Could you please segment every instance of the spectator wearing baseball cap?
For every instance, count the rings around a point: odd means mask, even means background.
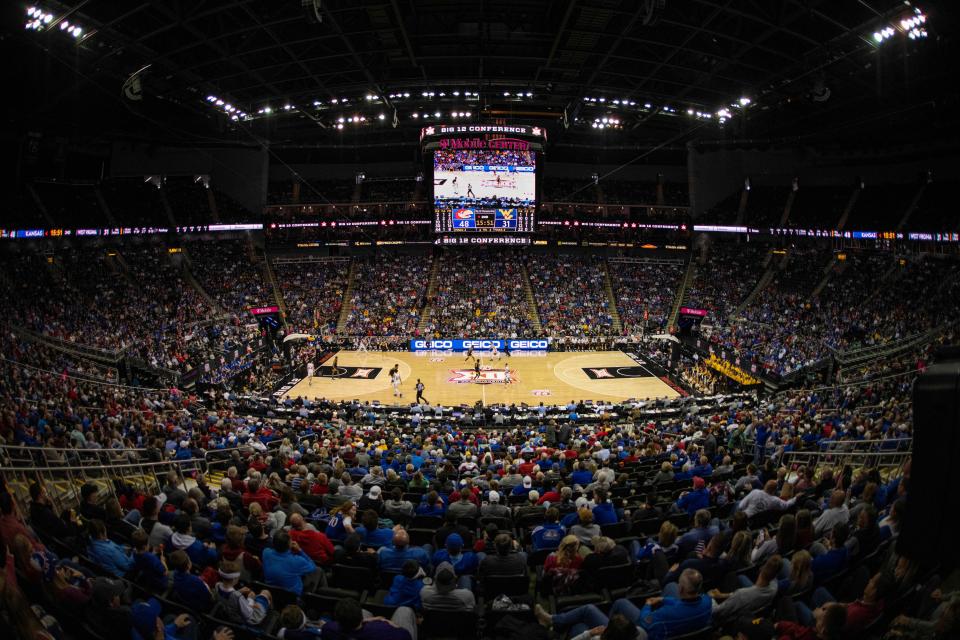
[[[432,560],[433,565],[439,568],[441,564],[448,563],[454,570],[458,578],[458,586],[467,589],[472,589],[472,582],[471,577],[476,573],[479,563],[485,554],[479,554],[464,549],[464,538],[459,533],[451,533],[445,540],[444,548],[434,553]]]
[[[692,482],[693,486],[693,490],[682,494],[670,509],[675,512],[684,512],[693,517],[698,510],[703,509],[708,509],[710,505],[710,495],[705,482],[700,476],[694,476]]]
[[[175,617],[168,616],[169,620],[161,619],[162,608],[158,600],[152,598],[148,600],[136,603],[131,610],[131,632],[132,640],[195,640],[197,636],[197,628],[192,618],[186,614],[182,614]]]
[[[525,496],[532,490],[533,484],[531,476],[524,476],[520,485],[515,486],[512,490],[511,495],[518,496]]]
[[[453,565],[448,562],[444,562],[438,565],[432,583],[425,585],[421,591],[420,597],[424,608],[428,609],[435,608],[441,608],[445,610],[462,611],[473,611],[476,606],[475,598],[473,592],[469,589],[460,587],[456,572]]]
[[[501,494],[495,490],[490,490],[487,495],[487,502],[480,506],[480,517],[494,517],[510,519],[511,515],[510,509],[505,505],[501,504]]]

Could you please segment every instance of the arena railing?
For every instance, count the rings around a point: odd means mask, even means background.
[[[45,344],[53,348],[87,359],[103,362],[116,367],[123,356],[124,350],[108,350],[72,342],[26,329],[22,327],[16,327],[12,330],[22,337]]]
[[[97,486],[99,492],[118,497],[114,480],[119,480],[145,493],[157,494],[162,488],[162,481],[173,470],[178,478],[177,484],[186,490],[190,487],[188,480],[195,470],[198,459],[184,460],[166,460],[158,462],[149,462],[44,466],[39,465],[10,467],[3,467],[4,480],[8,490],[25,514],[29,506],[29,487],[34,481],[44,485],[58,511],[78,505],[81,501],[80,490],[84,484],[91,483]]]
[[[954,321],[920,333],[911,335],[897,341],[855,349],[835,352],[835,357],[838,363],[843,367],[859,366],[881,358],[891,357],[921,346],[934,340],[940,335],[957,325],[959,321]]]
[[[845,468],[862,469],[877,469],[882,474],[886,473],[885,482],[902,474],[904,464],[909,461],[912,455],[911,451],[792,451],[783,453],[780,457],[779,463],[792,471],[802,467],[815,468],[820,475],[824,469],[832,469],[838,476]]]

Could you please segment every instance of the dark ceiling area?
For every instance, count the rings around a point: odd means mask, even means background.
[[[905,144],[925,138],[949,145],[957,136],[958,86],[949,61],[957,59],[955,2],[908,3],[898,0],[601,0],[597,1],[497,0],[159,0],[149,1],[83,0],[8,5],[4,10],[3,51],[9,92],[3,108],[8,130],[22,133],[35,128],[94,139],[130,138],[158,142],[265,144],[287,149],[389,149],[385,153],[408,153],[417,146],[419,127],[438,122],[535,122],[546,126],[556,149],[678,149],[692,144]]]

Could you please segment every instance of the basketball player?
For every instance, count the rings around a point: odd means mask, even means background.
[[[451,183],[452,185],[454,195],[459,195],[459,189],[458,180],[457,176],[454,176]]]
[[[504,340],[504,354],[505,358],[507,358],[511,357],[510,342],[509,340]]]
[[[468,183],[467,193],[467,197],[473,198],[477,198],[472,190],[472,184]]]
[[[331,377],[336,379],[338,372],[338,356],[335,356],[332,365]]]
[[[314,376],[315,371],[314,362],[307,362],[306,374],[308,383],[308,387],[312,385],[312,380]]]
[[[471,345],[468,349],[465,359],[465,362],[472,358],[476,359],[473,354],[473,348]]]
[[[399,371],[399,363],[393,368],[392,383],[395,397],[402,397],[402,394],[399,389],[401,382],[401,377]]]
[[[474,373],[474,380],[479,380],[481,377],[481,367],[479,359],[475,358]]]
[[[499,173],[497,173],[496,176],[496,183],[497,187],[500,187],[501,183],[501,177]]]
[[[504,362],[504,384],[511,384],[511,371],[508,362]]]
[[[499,348],[497,344],[498,343],[494,341],[492,344],[491,351],[491,359],[499,360]]]
[[[423,403],[429,404],[428,400],[423,397],[423,393],[425,386],[418,377],[416,385],[416,401],[418,404]]]

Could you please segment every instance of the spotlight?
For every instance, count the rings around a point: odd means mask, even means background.
[[[272,108],[269,106],[267,106],[263,108],[263,112],[266,114],[268,114],[272,113]]]
[[[419,116],[420,115],[416,112],[414,112],[411,117],[415,119],[417,119]]]
[[[379,114],[378,115],[378,119],[382,121],[385,120],[385,114],[381,113]]]
[[[336,127],[338,130],[342,130],[344,127],[343,123],[338,123],[336,126]]]
[[[439,118],[441,115],[442,114],[438,111],[437,110],[434,114],[434,118],[435,117]]]
[[[738,103],[742,106],[746,106],[750,104],[751,103],[751,99],[747,97],[740,97]]]

